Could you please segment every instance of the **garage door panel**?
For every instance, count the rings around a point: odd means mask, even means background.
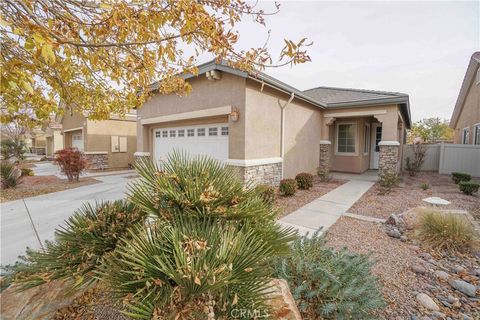
[[[154,152],[156,160],[165,160],[168,154],[175,150],[187,152],[190,156],[206,155],[222,161],[228,159],[228,124],[218,124],[178,127],[164,128],[154,130]]]

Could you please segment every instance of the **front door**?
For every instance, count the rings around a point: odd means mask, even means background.
[[[372,126],[372,141],[375,142],[371,144],[372,146],[370,164],[370,169],[378,169],[379,167],[379,145],[378,145],[382,138],[382,125],[379,123],[374,123]]]

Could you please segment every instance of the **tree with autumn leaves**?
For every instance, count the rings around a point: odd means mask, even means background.
[[[251,18],[260,26],[265,24],[264,16],[278,12],[279,7],[275,4],[271,13],[239,0],[207,0],[203,1],[185,0],[106,1],[68,0],[3,0],[1,4],[1,122],[6,123],[13,121],[28,123],[46,120],[51,113],[85,112],[93,119],[105,119],[112,113],[123,115],[130,109],[140,107],[148,97],[150,84],[161,80],[159,94],[188,94],[191,86],[179,76],[184,73],[197,74],[198,59],[207,53],[218,60],[226,60],[229,65],[246,71],[261,70],[266,67],[302,63],[310,60],[305,50],[307,44],[304,38],[297,42],[286,40],[279,61],[272,61],[271,55],[265,46],[243,50],[236,48],[240,35],[236,27],[241,20]]]

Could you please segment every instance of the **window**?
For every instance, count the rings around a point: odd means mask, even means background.
[[[184,137],[185,135],[185,130],[184,129],[180,129],[179,131],[178,129],[178,137]]]
[[[337,153],[356,153],[356,124],[350,124],[337,124]]]
[[[197,136],[205,136],[205,128],[200,128],[198,129],[197,130]]]
[[[163,138],[167,138],[168,136],[168,131],[164,130],[163,132],[162,130],[162,136]]]
[[[155,137],[158,138],[162,137],[161,136],[161,132],[160,131],[156,131],[155,133]]]
[[[170,137],[175,137],[176,135],[176,130],[170,130]]]
[[[111,136],[111,151],[112,153],[121,152],[127,152],[127,137],[123,136]]]
[[[215,126],[214,128],[209,128],[209,136],[217,136],[218,130]]]
[[[194,135],[194,131],[195,133],[194,129],[187,129],[187,136],[189,137],[193,137]]]
[[[229,127],[222,127],[221,130],[221,135],[224,136],[228,136],[229,134]]]
[[[474,126],[474,144],[476,145],[480,145],[480,123]]]
[[[368,124],[366,124],[364,130],[364,154],[368,154],[369,153],[370,145],[370,125]]]
[[[375,152],[379,152],[380,150],[379,145],[380,140],[381,142],[382,134],[382,128],[381,126],[377,126],[376,128],[375,135]]]
[[[477,85],[480,85],[480,67],[477,71],[476,82]]]
[[[469,129],[468,127],[463,129],[462,138],[462,144],[468,144],[469,142]]]

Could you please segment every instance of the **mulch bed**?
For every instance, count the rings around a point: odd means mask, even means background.
[[[49,176],[26,176],[22,177],[21,183],[14,188],[4,189],[0,191],[0,203],[31,197],[35,196],[79,187],[100,182],[98,180],[88,177],[82,178],[77,182],[70,182],[52,175]]]
[[[346,217],[342,217],[328,230],[326,238],[327,246],[339,249],[345,247],[350,251],[365,254],[372,253],[371,259],[375,262],[372,272],[379,277],[382,286],[381,290],[388,305],[384,310],[378,312],[377,317],[387,319],[410,319],[410,315],[416,314],[416,304],[414,291],[421,291],[425,283],[419,280],[411,269],[411,266],[417,262],[416,253],[417,248],[413,246],[387,236],[381,224],[363,221]]]
[[[442,175],[431,172],[420,172],[414,177],[410,177],[406,172],[402,176],[402,180],[397,187],[393,188],[390,192],[381,196],[375,186],[363,195],[349,210],[350,213],[365,215],[380,218],[388,218],[392,213],[399,214],[411,208],[419,206],[427,206],[428,204],[422,201],[423,198],[432,197],[439,197],[448,200],[452,204],[441,207],[447,209],[461,209],[466,210],[479,221],[480,219],[480,196],[478,193],[472,196],[466,195],[461,192],[458,187],[451,179],[450,175]],[[427,182],[431,187],[425,191],[420,188],[422,182]]]
[[[314,183],[312,188],[308,190],[297,190],[294,196],[286,197],[278,194],[275,202],[277,206],[282,210],[280,216],[282,217],[300,208],[314,200],[319,197],[324,195],[329,192],[341,185],[347,182],[346,180],[332,180],[328,182],[322,182],[318,176],[314,176]]]

